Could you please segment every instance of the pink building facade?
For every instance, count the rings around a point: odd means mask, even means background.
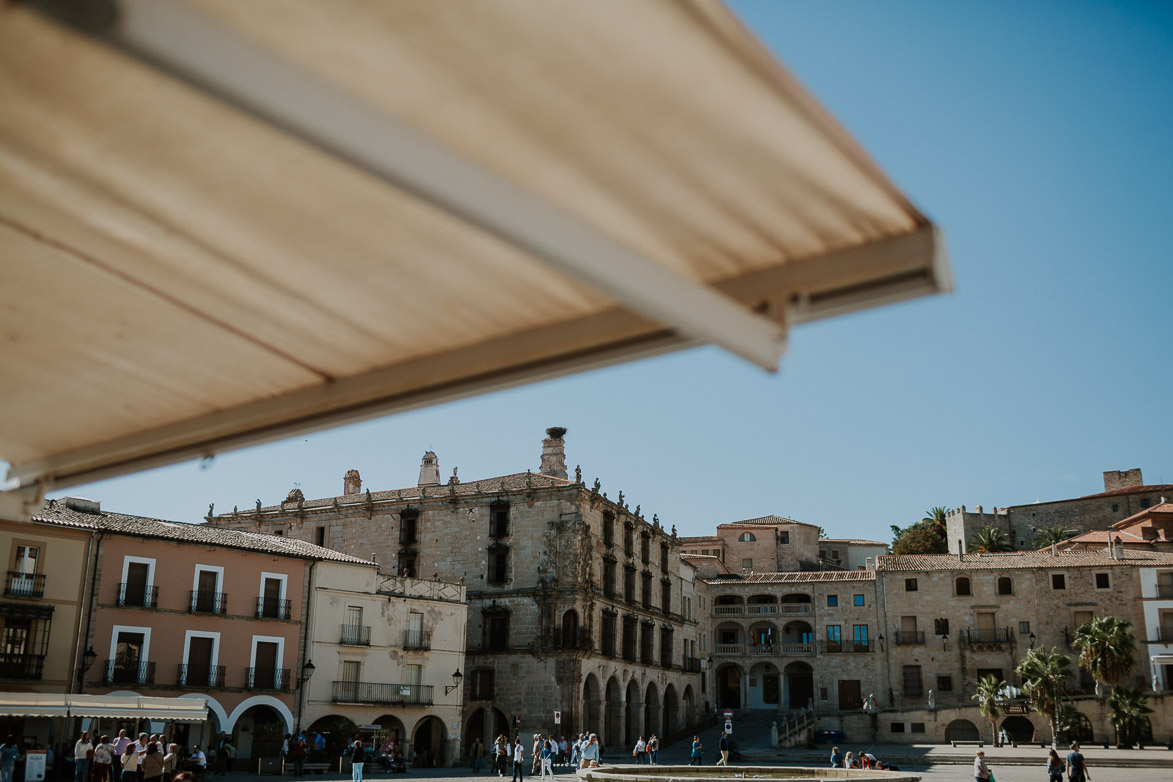
[[[233,737],[239,758],[277,755],[283,735],[294,730],[298,716],[298,692],[306,659],[304,625],[312,570],[317,560],[341,560],[361,568],[376,566],[299,540],[101,512],[78,512],[64,500],[46,507],[40,517],[69,526],[92,525],[103,531],[95,555],[94,583],[88,605],[83,607],[82,632],[97,658],[85,676],[85,692],[97,694],[146,695],[207,698],[209,718],[203,725],[133,726],[145,730],[170,732],[179,744],[207,746],[222,731]]]

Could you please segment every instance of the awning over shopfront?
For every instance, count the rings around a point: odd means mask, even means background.
[[[715,343],[772,370],[793,324],[950,288],[940,236],[855,143],[723,6],[713,0],[431,3],[199,0],[62,3],[33,1],[0,5],[0,404],[0,458],[10,463],[10,487],[59,487],[698,344]]]
[[[138,696],[37,694],[0,692],[0,717],[79,717],[180,722],[202,722],[207,719],[206,698],[171,698]]]

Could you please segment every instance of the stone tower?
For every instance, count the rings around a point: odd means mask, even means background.
[[[564,479],[568,478],[565,460],[565,443],[563,437],[568,430],[562,427],[552,427],[545,430],[548,436],[544,439],[540,465],[540,474]]]

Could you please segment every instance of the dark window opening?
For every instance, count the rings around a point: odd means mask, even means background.
[[[629,522],[624,522],[624,552],[627,557],[632,557],[634,554],[634,525]]]
[[[495,671],[491,669],[479,669],[474,672],[472,698],[480,700],[491,699],[495,697]]]
[[[971,585],[969,577],[958,577],[955,582],[955,594],[959,596],[967,596],[971,595]]]
[[[666,573],[668,572],[669,564],[669,548],[667,544],[660,544],[660,566],[662,571]]]
[[[908,592],[913,592],[918,591],[918,582],[916,578],[905,578],[905,590]]]
[[[508,547],[502,546],[497,547],[491,547],[488,552],[488,572],[487,579],[488,583],[497,585],[504,584],[508,581],[509,559],[509,551]]]
[[[401,511],[400,516],[400,544],[405,546],[418,544],[418,525],[419,511],[411,508]]]
[[[628,603],[636,603],[635,581],[636,571],[634,566],[626,566],[624,578],[624,598]]]
[[[613,514],[608,512],[603,514],[603,540],[605,546],[610,547],[614,546],[614,526],[615,518]]]
[[[1066,587],[1064,574],[1051,574],[1051,581],[1052,589],[1057,590],[1064,590]]]
[[[645,609],[651,609],[652,605],[652,577],[650,572],[645,571],[641,575],[641,603]]]
[[[670,580],[665,579],[661,583],[661,611],[665,614],[670,613],[672,609],[671,604],[672,585]]]
[[[1095,573],[1095,584],[1097,589],[1108,589],[1110,585],[1109,573]]]
[[[952,675],[939,675],[937,678],[937,690],[941,692],[947,692],[952,691],[953,687]]]
[[[923,695],[923,684],[920,665],[905,665],[903,668],[903,691],[906,696],[913,697],[919,697]]]
[[[623,658],[628,661],[634,662],[637,660],[638,634],[638,620],[634,617],[624,617],[623,624],[623,637],[622,641],[623,651]]]
[[[485,634],[484,645],[486,649],[493,651],[501,651],[509,649],[510,616],[508,612],[497,612],[495,613],[486,613],[484,622]]]
[[[641,533],[641,560],[644,564],[648,564],[650,561],[650,536],[646,533]]]
[[[1013,594],[1013,587],[1011,578],[1007,577],[999,577],[996,582],[997,592],[1000,595],[1008,595]]]
[[[406,551],[401,551],[398,555],[399,576],[418,577],[418,556],[414,552]]]
[[[325,547],[325,528],[320,526],[315,529],[314,540],[315,545]]]
[[[509,536],[510,532],[510,506],[508,502],[500,501],[495,501],[490,506],[490,519],[489,534],[490,538],[501,538]]]
[[[617,588],[616,581],[617,577],[616,570],[616,561],[613,559],[605,559],[603,565],[603,585],[604,597],[613,598],[617,595]]]
[[[604,611],[602,617],[602,652],[605,656],[612,657],[616,657],[617,617],[615,613]]]

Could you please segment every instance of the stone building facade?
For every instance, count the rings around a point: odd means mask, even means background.
[[[1002,530],[1015,550],[1033,549],[1036,531],[1059,525],[1066,527],[1075,535],[1094,530],[1106,530],[1116,523],[1173,497],[1173,484],[1144,485],[1140,468],[1124,471],[1104,471],[1104,492],[1076,498],[997,508],[987,513],[980,505],[971,511],[963,505],[947,514],[947,528],[949,552],[956,555],[961,541],[968,541],[982,528],[988,526]]]
[[[485,740],[507,731],[570,733],[588,729],[598,731],[607,745],[628,744],[641,733],[668,735],[684,731],[707,711],[700,670],[697,602],[706,586],[694,578],[692,566],[682,561],[676,532],[628,507],[622,493],[611,500],[596,481],[593,487],[566,474],[563,429],[553,428],[543,442],[540,473],[523,472],[462,483],[455,474],[442,484],[436,454],[425,453],[417,486],[387,491],[364,491],[354,470],[344,477],[343,495],[308,500],[296,489],[280,504],[208,517],[207,524],[294,537],[378,561],[384,571],[457,581],[465,585],[468,604],[463,716],[459,732],[462,753],[476,735]]]

